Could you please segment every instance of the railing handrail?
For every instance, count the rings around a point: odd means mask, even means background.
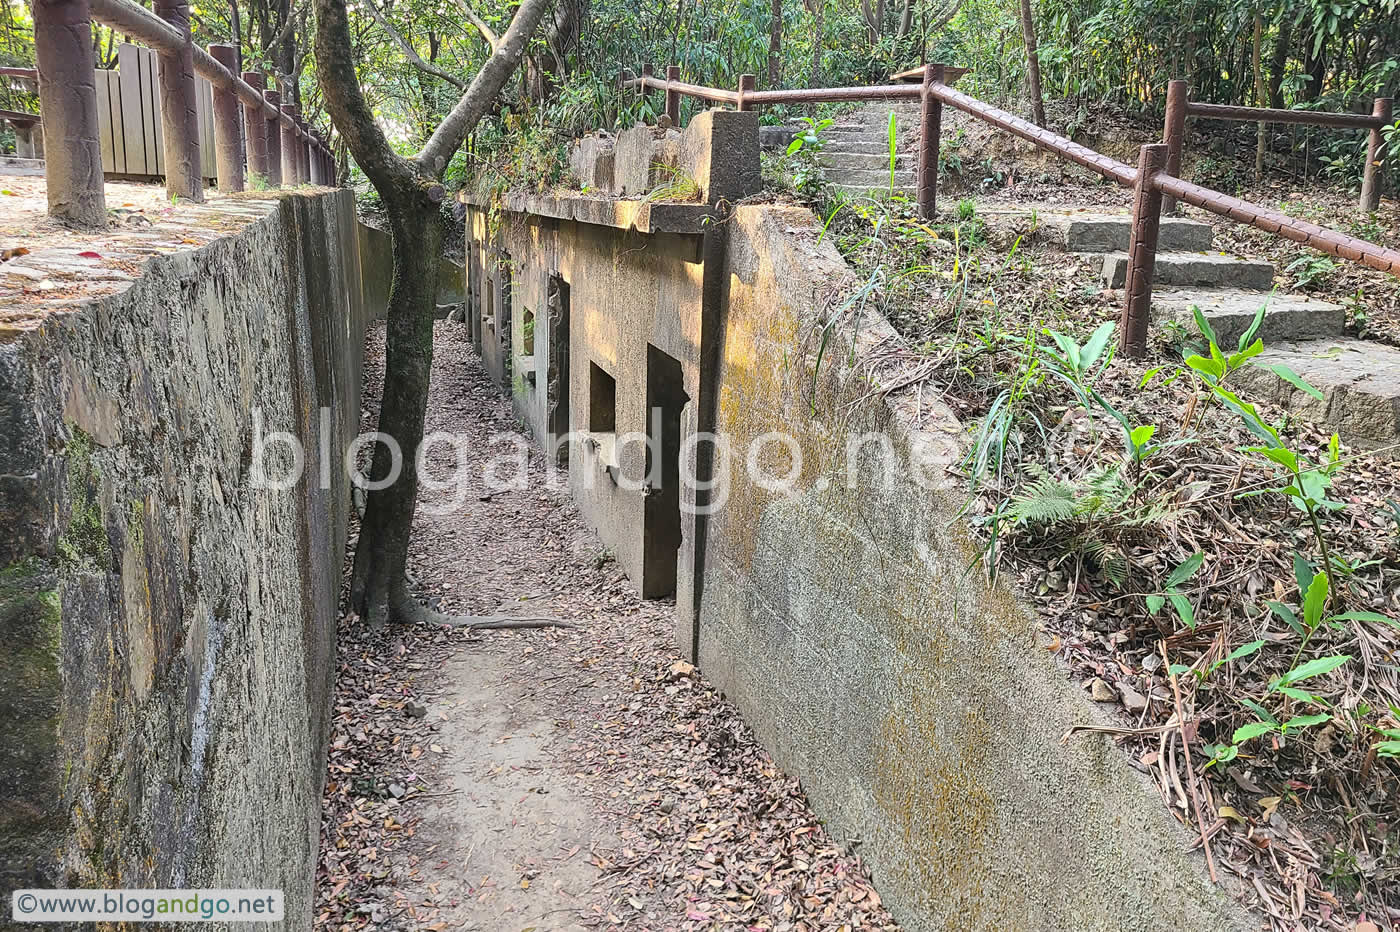
[[[1317,126],[1342,129],[1372,129],[1383,128],[1387,123],[1377,116],[1333,111],[1278,109],[1191,102],[1187,102],[1186,111],[1189,116],[1248,122],[1266,122]]]
[[[678,125],[680,94],[747,109],[755,105],[856,100],[921,99],[924,131],[920,157],[919,208],[925,219],[933,216],[941,106],[946,104],[1136,191],[1120,339],[1124,350],[1138,356],[1145,352],[1159,219],[1178,199],[1215,214],[1344,259],[1400,277],[1400,251],[1294,218],[1274,210],[1178,178],[1185,117],[1192,116],[1252,121],[1287,122],[1372,131],[1361,204],[1374,211],[1380,189],[1375,170],[1381,128],[1389,124],[1391,100],[1377,97],[1372,115],[1285,110],[1191,103],[1185,81],[1174,81],[1168,86],[1165,143],[1142,146],[1138,167],[1128,165],[952,88],[943,80],[945,65],[924,65],[923,83],[757,91],[752,74],[741,76],[738,92],[679,81],[679,68],[668,66],[666,78],[655,77],[651,64],[644,67],[641,77],[626,77],[622,86],[665,91],[668,116]]]

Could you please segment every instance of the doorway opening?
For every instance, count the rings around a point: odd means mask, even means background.
[[[566,439],[571,430],[569,401],[570,389],[569,355],[570,351],[569,325],[570,309],[569,285],[560,275],[550,275],[547,288],[548,358],[546,393],[547,421],[546,426],[557,466],[567,468],[570,455],[569,444]]]
[[[684,389],[684,377],[679,361],[649,344],[647,351],[647,429],[648,443],[646,469],[647,485],[644,493],[642,597],[659,598],[673,594],[676,588],[677,556],[682,537],[680,508],[681,496],[679,468],[683,409],[690,399]]]

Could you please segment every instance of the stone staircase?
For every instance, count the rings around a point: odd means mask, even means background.
[[[912,153],[897,151],[892,188],[889,160],[888,121],[890,111],[895,111],[901,150],[907,145],[907,140],[918,134],[920,107],[904,102],[884,104],[869,104],[842,118],[821,133],[825,144],[818,157],[829,185],[834,189],[852,196],[881,198],[897,195],[913,200],[917,197],[917,159]]]
[[[1199,307],[1226,351],[1232,350],[1262,304],[1268,308],[1258,335],[1266,347],[1254,366],[1240,370],[1235,382],[1255,395],[1282,405],[1294,413],[1334,429],[1349,442],[1369,447],[1400,440],[1400,350],[1378,343],[1344,337],[1345,311],[1341,306],[1302,295],[1273,291],[1274,268],[1268,261],[1236,258],[1214,250],[1211,225],[1181,218],[1166,218],[1161,223],[1153,300],[1154,324],[1174,321],[1195,331],[1192,308]],[[1131,221],[1127,212],[1036,211],[1040,232],[1072,252],[1101,263],[1100,280],[1107,289],[1123,288]],[[1321,401],[1299,390],[1265,367],[1275,363],[1283,363],[1324,394]],[[1014,211],[983,210],[985,215],[1020,213],[1024,225],[1030,214],[1025,208]]]
[[[1207,222],[1165,217],[1160,227],[1153,305],[1154,324],[1174,321],[1195,331],[1191,308],[1198,305],[1227,350],[1232,350],[1262,304],[1269,308],[1258,335],[1266,347],[1254,366],[1241,370],[1236,380],[1250,392],[1337,431],[1350,443],[1375,446],[1400,440],[1400,349],[1344,336],[1345,312],[1341,306],[1301,295],[1273,291],[1275,270],[1269,261],[1237,258],[1213,249],[1213,230]],[[917,103],[868,103],[823,131],[825,145],[819,155],[828,183],[838,191],[863,197],[917,196],[916,159],[908,140],[918,136],[920,115]],[[1040,233],[1099,266],[1103,288],[1122,289],[1125,278],[1131,225],[1128,211],[1053,209],[1034,212]],[[979,212],[992,222],[1000,215],[1024,230],[1030,220],[1031,208],[979,205]],[[1264,367],[1273,363],[1284,363],[1325,395],[1321,401],[1296,388]],[[895,111],[900,142],[891,189],[887,129],[890,111]]]

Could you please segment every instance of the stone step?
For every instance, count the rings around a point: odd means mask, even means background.
[[[1274,266],[1265,260],[1241,259],[1219,253],[1192,252],[1160,252],[1156,255],[1154,285],[1187,287],[1192,286],[1215,286],[1268,291],[1273,285]],[[1125,280],[1128,257],[1126,252],[1111,252],[1103,255],[1102,275],[1106,288],[1122,288]]]
[[[888,157],[888,147],[887,142],[860,138],[852,138],[826,141],[821,152],[824,155],[829,153],[839,155],[851,154],[856,155],[872,155]]]
[[[855,184],[831,183],[827,186],[831,193],[843,195],[849,198],[867,197],[877,200],[884,200],[892,197],[887,181],[884,186],[874,186]],[[901,196],[912,202],[917,199],[917,188],[911,185],[906,186],[896,185],[893,191],[893,196]]]
[[[1257,335],[1267,345],[1288,341],[1301,341],[1331,338],[1342,335],[1345,325],[1345,310],[1342,306],[1298,295],[1282,293],[1265,293],[1232,289],[1176,289],[1154,291],[1152,304],[1154,322],[1174,320],[1196,331],[1191,306],[1199,307],[1219,340],[1221,349],[1227,352],[1237,349],[1239,337],[1247,330],[1259,308],[1266,305],[1267,310]]]
[[[1262,397],[1285,407],[1287,411],[1333,429],[1347,442],[1362,446],[1379,446],[1400,440],[1400,349],[1369,341],[1346,338],[1282,343],[1269,346],[1255,359],[1256,364],[1241,369],[1231,378],[1246,400]],[[1283,380],[1264,366],[1282,363],[1324,394],[1321,401]]]
[[[832,183],[872,186],[890,186],[891,180],[889,169],[856,169],[832,166],[825,169],[824,174],[827,180]],[[901,169],[897,168],[892,178],[895,187],[916,185],[915,172],[909,169]]]
[[[882,170],[888,173],[889,163],[888,153],[865,153],[833,152],[823,149],[818,156],[818,160],[831,167],[858,170]],[[902,156],[896,156],[896,171],[901,169],[914,170],[910,158]]]
[[[1080,253],[1126,252],[1130,243],[1131,220],[1128,214],[1103,211],[1037,210],[1034,217],[1043,234],[1048,234],[1070,251]],[[1159,227],[1159,251],[1207,252],[1213,243],[1213,231],[1209,224],[1182,218],[1170,217],[1161,219]],[[1007,207],[988,206],[981,211],[989,218],[998,217],[1015,218],[1022,229],[1031,216],[1031,209],[1025,206]]]

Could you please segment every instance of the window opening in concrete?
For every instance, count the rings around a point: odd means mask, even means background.
[[[684,380],[680,361],[648,344],[647,357],[647,404],[648,416],[647,485],[644,505],[642,594],[644,598],[660,598],[673,594],[676,587],[677,557],[682,535],[681,527],[679,466],[683,410],[689,398],[684,389]]]
[[[534,312],[528,308],[523,311],[522,318],[522,356],[531,357],[535,355],[535,330],[536,322]]]
[[[570,300],[569,284],[557,275],[550,275],[547,291],[548,311],[548,350],[549,354],[546,395],[547,414],[547,426],[555,451],[557,466],[567,467],[570,453],[567,443],[560,444],[559,439],[568,435],[571,430],[569,400],[569,351],[570,347],[569,330]]]
[[[589,421],[588,430],[593,433],[611,433],[616,431],[616,383],[614,378],[594,363],[590,363],[589,398]]]

